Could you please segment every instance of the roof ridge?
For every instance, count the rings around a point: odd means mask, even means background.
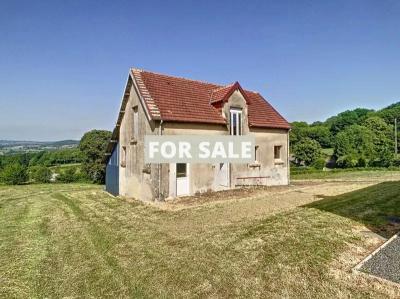
[[[178,76],[175,76],[167,74],[151,71],[137,68],[133,67],[131,67],[131,70],[141,72],[145,72],[163,76],[171,78],[185,80],[199,83],[221,87],[225,87],[228,85],[224,85],[217,83],[212,83],[207,81],[201,80],[192,79]]]
[[[225,84],[225,85],[217,83],[213,83],[208,81],[194,79],[186,78],[184,77],[171,75],[163,73],[151,71],[140,68],[131,67],[131,70],[141,72],[145,72],[157,75],[159,75],[171,78],[185,80],[200,83],[205,84],[218,86],[218,88],[216,88],[216,92],[219,89],[221,89],[234,85],[234,84],[239,81],[232,82],[234,83]],[[251,90],[245,88],[242,90],[259,94],[261,93],[259,91]]]
[[[216,92],[217,92],[223,89],[228,88],[233,86],[236,82],[234,82],[229,84],[216,88],[217,89],[213,89],[213,93]]]

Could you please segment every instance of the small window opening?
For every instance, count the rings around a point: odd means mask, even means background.
[[[126,146],[122,146],[122,150],[121,161],[121,165],[122,167],[126,167]]]
[[[274,146],[274,159],[279,160],[281,159],[281,150],[282,146]]]
[[[185,163],[177,163],[176,166],[176,177],[178,178],[183,177],[187,177],[187,164]]]
[[[138,138],[139,130],[138,125],[138,108],[139,107],[135,106],[133,108],[133,138],[136,139]]]
[[[259,160],[259,146],[257,146],[259,145],[255,146],[254,153],[255,162],[258,162]]]

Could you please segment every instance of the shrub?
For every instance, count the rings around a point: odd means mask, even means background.
[[[78,182],[86,182],[84,183],[92,182],[90,178],[88,177],[86,173],[85,173],[81,170],[77,170],[77,172],[75,174],[75,181]]]
[[[68,168],[62,172],[57,176],[57,180],[58,182],[67,183],[75,182],[77,179],[76,172],[76,168],[74,167],[70,167]]]
[[[15,163],[14,164],[10,164],[5,167],[1,173],[1,181],[9,185],[17,185],[25,183],[28,179],[28,176],[26,168],[19,164]]]
[[[396,167],[400,167],[400,158],[397,157],[396,159],[395,157],[392,163],[393,166]]]
[[[31,168],[31,177],[35,182],[40,183],[49,183],[51,180],[52,173],[50,169],[44,166],[36,166]]]
[[[336,163],[338,167],[343,168],[351,168],[356,167],[358,163],[358,159],[352,156],[348,155],[344,156],[343,156],[337,159]]]
[[[365,157],[361,157],[358,159],[357,166],[358,167],[367,167],[368,164],[367,159],[363,158]]]
[[[304,163],[305,167],[310,165],[322,156],[322,149],[319,143],[316,141],[309,138],[303,138],[301,141],[296,144],[293,148],[293,155],[296,160],[298,164],[300,164]]]
[[[318,159],[314,161],[311,165],[311,167],[312,167],[316,169],[321,170],[326,166],[326,162],[324,158],[318,158]]]

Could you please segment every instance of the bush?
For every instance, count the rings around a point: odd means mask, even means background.
[[[345,155],[347,156],[343,156],[337,159],[336,164],[338,167],[343,168],[351,168],[356,167],[358,163],[358,159],[349,155]]]
[[[1,181],[9,185],[17,185],[25,183],[28,179],[28,176],[26,168],[19,164],[15,163],[16,164],[10,164],[5,167],[1,173],[0,178],[1,176]]]
[[[69,183],[77,181],[76,170],[76,168],[74,167],[69,167],[58,175],[57,177],[57,181],[60,182],[65,183]]]
[[[44,166],[36,166],[31,168],[31,177],[35,182],[40,183],[49,183],[51,180],[52,173],[50,169]]]
[[[395,157],[392,163],[392,166],[396,167],[400,167],[400,158],[397,157],[396,159]]]
[[[365,157],[361,157],[358,159],[357,166],[358,167],[367,167],[368,164],[367,159],[363,158]]]
[[[303,163],[306,167],[312,164],[322,156],[322,149],[319,143],[316,141],[309,138],[303,138],[301,141],[296,144],[293,148],[293,155],[299,165]]]
[[[324,158],[318,158],[318,159],[314,161],[311,165],[311,167],[312,167],[316,169],[321,170],[326,166],[326,162]]]

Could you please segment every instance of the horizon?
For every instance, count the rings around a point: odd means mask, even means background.
[[[79,140],[85,132],[94,129],[112,130],[116,120],[129,68],[133,66],[169,75],[222,84],[239,81],[243,88],[260,92],[289,122],[298,121],[314,122],[322,121],[341,112],[358,108],[381,109],[399,101],[400,89],[400,62],[398,51],[400,45],[399,26],[400,3],[394,2],[337,1],[333,3],[312,2],[272,2],[254,1],[243,6],[239,1],[214,3],[210,1],[193,4],[182,2],[167,3],[154,1],[150,3],[119,1],[105,5],[95,1],[59,3],[48,1],[33,3],[29,1],[14,1],[0,4],[0,34],[3,42],[0,48],[2,71],[0,75],[0,139],[50,142],[56,140]]]
[[[324,122],[331,117],[336,116],[341,113],[343,112],[350,111],[360,108],[361,109],[366,109],[375,111],[379,111],[388,107],[394,104],[400,103],[400,101],[396,101],[392,103],[376,109],[371,108],[367,107],[356,107],[349,109],[344,110],[337,113],[329,116],[326,118],[322,120],[317,120],[310,122],[309,122],[302,120],[297,120],[289,121],[290,123],[297,122],[305,122],[309,125],[311,125],[315,122]],[[68,138],[64,138],[52,140],[32,140],[12,139],[6,139],[0,138],[0,143],[1,141],[22,142],[37,142],[48,143],[64,141],[77,141],[79,142],[82,136],[81,137],[74,139]],[[97,130],[97,128],[87,130],[89,131],[93,130]],[[108,130],[112,132],[113,128]]]

